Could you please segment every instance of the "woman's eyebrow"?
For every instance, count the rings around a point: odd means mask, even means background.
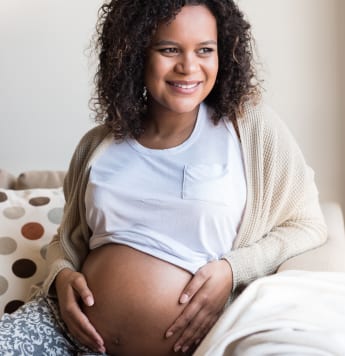
[[[178,46],[178,43],[173,41],[165,40],[160,40],[158,41],[153,43],[153,46],[168,46],[166,45]]]
[[[168,40],[160,40],[158,41],[153,43],[153,46],[165,46],[169,45],[178,46],[179,44],[180,43]],[[207,40],[209,41],[204,41],[197,44],[200,45],[204,45],[202,46],[209,45],[217,45],[217,41],[213,40]]]
[[[211,45],[215,45],[215,46],[217,45],[217,41],[215,40],[207,40],[209,41],[205,41],[198,44],[201,45],[205,45],[203,46]]]

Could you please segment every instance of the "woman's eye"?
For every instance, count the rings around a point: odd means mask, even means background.
[[[178,49],[176,48],[170,47],[172,48],[163,48],[159,49],[159,53],[160,52],[164,54],[170,55],[174,55],[174,54],[178,53]]]
[[[200,48],[198,51],[198,53],[203,55],[208,54],[214,51],[214,49],[213,48],[209,48],[205,47],[206,48]]]

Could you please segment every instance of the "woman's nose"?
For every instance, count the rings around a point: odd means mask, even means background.
[[[178,62],[176,65],[176,71],[179,73],[185,74],[189,74],[197,71],[198,69],[198,62],[196,56],[193,54],[185,54],[180,57]]]

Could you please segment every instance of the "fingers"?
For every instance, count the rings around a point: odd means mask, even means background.
[[[190,301],[204,285],[208,278],[207,274],[204,270],[206,269],[204,265],[194,276],[184,289],[180,297],[179,301],[182,305]],[[168,329],[166,334],[167,339],[177,332],[185,328],[193,318],[199,311],[201,307],[198,305],[197,300],[192,302],[194,303],[189,304],[172,326]],[[204,298],[202,296],[198,296],[200,300]]]
[[[193,297],[206,282],[208,280],[209,276],[207,272],[207,265],[198,270],[194,276],[184,289],[179,300],[180,304],[184,304],[186,303],[193,298]]]
[[[181,315],[177,318],[173,325],[169,328],[166,334],[167,339],[168,338],[174,334],[175,334],[179,332],[188,326],[193,319],[199,312],[202,306],[195,302],[190,304],[184,309],[184,310]]]
[[[75,292],[82,300],[84,304],[88,306],[92,306],[94,304],[94,300],[93,295],[90,289],[88,288],[87,283],[85,278],[82,274],[78,274],[72,281],[71,285]]]
[[[166,333],[167,338],[177,333],[181,334],[174,347],[175,352],[181,350],[185,352],[191,348],[206,335],[211,328],[218,319],[229,296],[232,286],[232,271],[230,266],[227,261],[219,261],[211,262],[204,266],[197,272],[193,278],[184,289],[180,298],[180,303],[188,303],[183,311]]]
[[[60,309],[62,318],[66,324],[69,331],[78,341],[93,350],[101,353],[105,352],[104,344],[103,340],[81,309],[78,301],[81,299],[86,305],[90,306],[94,304],[93,296],[87,285],[87,283],[84,276],[80,273],[69,270],[63,270],[58,276],[56,280],[56,285]]]
[[[207,298],[207,293],[199,294],[191,304],[188,305],[179,317],[174,323],[167,331],[166,334],[167,339],[177,332],[186,328],[189,323],[193,318],[200,310],[202,306]],[[183,291],[180,297],[179,302],[182,304],[189,302],[203,287],[209,278],[206,265],[200,269],[186,286]]]
[[[220,314],[215,315],[211,314],[207,314],[203,309],[193,320],[190,324],[185,330],[181,336],[177,341],[174,346],[174,351],[177,352],[181,350],[185,352],[191,349],[197,345],[206,335],[218,319]]]
[[[99,335],[86,316],[82,313],[78,307],[75,307],[70,313],[68,318],[69,322],[69,331],[79,342],[88,347],[92,350],[103,353],[105,352],[104,344],[102,339]]]
[[[196,295],[193,300],[184,310],[168,331],[166,335],[168,337],[179,332],[183,331],[183,333],[175,344],[174,348],[175,352],[180,350],[185,351],[191,347],[197,340],[203,338],[218,317],[215,319],[215,313],[212,306],[209,302],[208,293],[203,291]]]

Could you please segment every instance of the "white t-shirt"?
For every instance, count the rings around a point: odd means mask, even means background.
[[[212,122],[209,109],[205,104],[201,104],[194,129],[189,138],[180,145],[169,149],[151,149],[143,146],[134,139],[115,141],[97,159],[92,166],[85,196],[87,222],[93,233],[90,239],[90,248],[94,249],[108,243],[124,244],[176,265],[193,273],[208,262],[220,258],[231,249],[241,221],[246,201],[246,185],[241,146],[232,124],[227,120],[221,120],[217,126]]]

